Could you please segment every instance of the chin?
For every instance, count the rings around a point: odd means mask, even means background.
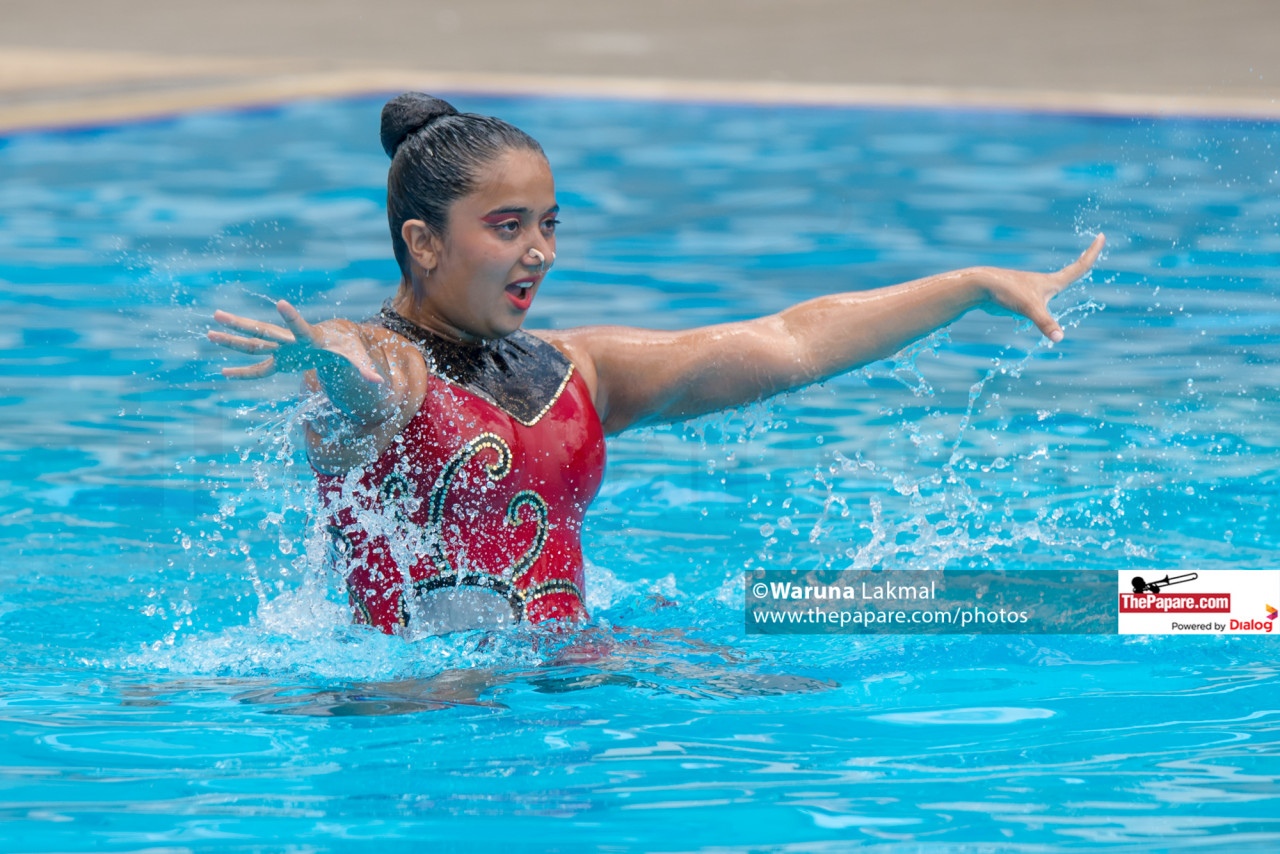
[[[489,331],[485,337],[496,339],[504,338],[519,330],[522,327],[525,317],[523,313],[521,315],[492,324]]]

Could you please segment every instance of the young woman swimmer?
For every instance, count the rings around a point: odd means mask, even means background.
[[[256,379],[281,371],[303,371],[304,386],[333,404],[308,424],[306,439],[356,620],[389,632],[435,633],[529,621],[580,621],[586,617],[580,532],[584,515],[600,484],[605,462],[604,436],[635,425],[674,421],[756,401],[881,359],[976,308],[1023,315],[1056,343],[1064,334],[1047,309],[1047,300],[1089,271],[1105,243],[1101,234],[1075,262],[1048,274],[982,267],[953,271],[885,288],[819,297],[761,319],[674,332],[611,326],[525,331],[520,328],[556,255],[557,206],[551,168],[537,141],[498,118],[458,113],[450,104],[423,94],[406,93],[385,104],[380,137],[390,159],[387,204],[393,249],[403,274],[398,289],[373,320],[308,322],[285,300],[276,304],[284,326],[216,312],[213,319],[233,332],[210,331],[209,339],[232,350],[267,357],[253,365],[222,370],[227,378]]]

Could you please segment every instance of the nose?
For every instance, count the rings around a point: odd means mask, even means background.
[[[549,259],[541,250],[536,247],[530,247],[527,251],[522,261],[527,267],[536,268],[538,272],[544,272],[549,269],[554,264],[556,256],[554,251],[550,251]]]

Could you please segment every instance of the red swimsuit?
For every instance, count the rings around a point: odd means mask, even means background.
[[[420,409],[377,460],[344,476],[316,472],[324,506],[338,509],[329,525],[347,572],[347,585],[356,620],[393,633],[408,627],[413,609],[407,598],[467,585],[487,588],[508,601],[513,619],[578,621],[586,617],[580,532],[585,511],[598,490],[604,472],[605,450],[602,428],[583,379],[553,346],[525,332],[475,345],[462,345],[440,339],[384,306],[380,322],[420,346],[429,370],[428,389]]]

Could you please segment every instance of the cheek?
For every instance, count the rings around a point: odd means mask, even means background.
[[[497,285],[503,285],[510,277],[511,271],[516,262],[513,258],[519,253],[506,245],[496,247],[486,247],[485,251],[474,256],[475,265],[473,269],[472,284],[468,294],[468,301],[475,309],[482,309],[491,304],[495,298],[501,296],[501,289]]]
[[[485,277],[502,274],[513,264],[510,256],[517,255],[519,250],[502,242],[492,240],[478,239],[464,249],[465,262],[472,276]]]
[[[512,256],[519,254],[519,240],[503,239],[486,235],[487,239],[479,240],[471,247],[471,252],[476,264],[477,268],[487,270],[510,265]]]

